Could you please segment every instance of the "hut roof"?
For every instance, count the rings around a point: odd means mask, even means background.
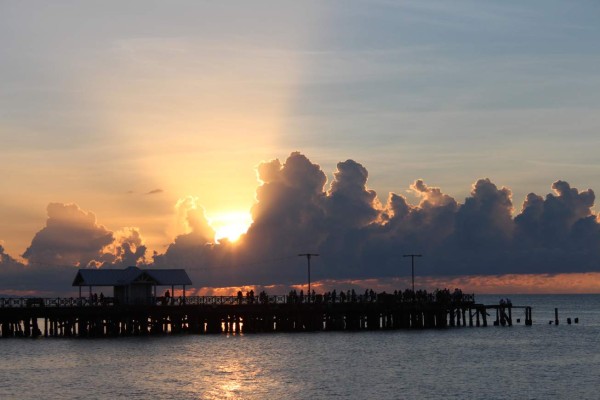
[[[74,279],[73,286],[119,286],[128,285],[134,283],[151,283],[158,286],[187,285],[191,285],[192,283],[185,270],[181,269],[142,269],[133,266],[122,269],[107,269],[103,268],[97,269],[80,269]]]

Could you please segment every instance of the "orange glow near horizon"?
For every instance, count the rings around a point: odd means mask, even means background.
[[[416,288],[431,290],[446,288],[460,288],[464,291],[479,294],[600,294],[600,273],[594,272],[587,273],[533,274],[480,275],[435,277],[416,277],[415,284]],[[371,288],[377,291],[384,291],[391,292],[397,289],[402,289],[410,287],[410,276],[401,278],[354,280],[332,280],[319,282],[324,291],[339,288]]]
[[[585,273],[559,274],[515,274],[484,276],[417,277],[415,284],[417,288],[423,288],[429,291],[439,289],[447,288],[451,289],[460,288],[465,292],[479,294],[600,294],[600,273]],[[390,292],[411,287],[410,277],[402,277],[404,278],[348,280],[326,280],[311,282],[311,287],[318,293],[322,293],[336,289],[337,291],[352,289],[359,290],[372,289],[378,292]],[[254,285],[211,288],[207,287],[189,290],[187,295],[212,296],[235,296],[240,289],[244,294],[253,289],[256,295],[262,290],[266,290],[269,295],[275,294],[280,295],[287,294],[290,289],[301,290],[306,290],[306,283],[296,283],[298,284],[262,286]]]

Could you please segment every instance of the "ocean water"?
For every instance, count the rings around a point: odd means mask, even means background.
[[[534,326],[524,327],[524,312],[517,311],[513,318],[521,318],[521,323],[511,327],[450,328],[445,330],[358,332],[281,333],[246,335],[186,335],[143,338],[65,339],[52,338],[0,340],[0,399],[112,399],[116,398],[233,399],[317,399],[325,398],[375,399],[596,399],[600,398],[600,295],[509,296],[514,305],[532,305]],[[505,296],[480,296],[476,300],[490,305]],[[547,321],[554,320],[554,307],[559,308],[560,326],[549,325]],[[579,318],[579,324],[567,325],[566,317]]]

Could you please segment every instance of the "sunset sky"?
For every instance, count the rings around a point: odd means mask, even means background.
[[[0,292],[42,290],[45,277],[69,267],[62,276],[72,276],[73,267],[141,265],[190,269],[197,287],[284,284],[302,284],[305,276],[289,272],[305,264],[295,254],[314,250],[324,254],[315,279],[389,279],[396,275],[402,252],[423,251],[423,275],[464,277],[481,290],[555,291],[568,286],[573,291],[600,292],[600,231],[593,190],[600,189],[600,23],[600,4],[596,1],[296,1],[104,1],[4,1],[0,3],[0,234]],[[248,232],[236,242],[214,240],[243,233],[255,221]],[[63,289],[56,280],[48,290],[69,290],[70,278]],[[479,287],[480,275],[491,277]],[[364,250],[350,257],[348,250]]]

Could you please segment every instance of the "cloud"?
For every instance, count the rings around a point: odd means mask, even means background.
[[[312,281],[337,282],[396,279],[410,274],[409,263],[402,254],[418,252],[425,256],[417,261],[417,274],[433,282],[448,276],[511,276],[543,274],[600,273],[600,223],[593,211],[595,196],[591,189],[580,191],[561,180],[552,185],[552,193],[542,196],[532,193],[528,195],[519,211],[515,212],[510,189],[497,185],[487,178],[479,179],[473,184],[470,194],[461,202],[419,179],[410,184],[410,190],[420,201],[413,205],[402,195],[389,193],[385,204],[381,204],[376,193],[368,187],[368,171],[359,163],[350,159],[339,163],[328,187],[325,172],[303,154],[294,151],[283,163],[277,159],[261,163],[257,168],[256,202],[251,210],[253,223],[236,243],[214,241],[214,232],[207,220],[199,198],[189,196],[179,200],[175,207],[179,233],[162,254],[156,253],[148,260],[141,233],[133,227],[113,233],[98,223],[94,214],[80,209],[77,205],[55,203],[48,205],[48,220],[45,227],[36,234],[24,255],[29,264],[25,266],[2,252],[3,275],[17,276],[28,271],[40,264],[103,267],[120,267],[134,264],[187,269],[196,287],[236,287],[240,285],[290,285],[306,281],[306,259],[296,255],[306,252],[320,253],[320,257],[313,259]]]
[[[45,225],[35,236],[23,256],[28,264],[23,264],[4,252],[4,248],[0,245],[0,290],[4,293],[26,293],[31,290],[52,294],[72,291],[71,284],[77,268],[115,267],[120,268],[132,265],[144,265],[146,249],[140,232],[135,228],[126,228],[117,232],[113,232],[98,224],[94,214],[83,210],[75,204],[50,203],[47,208],[48,218]]]
[[[168,268],[168,267],[179,268],[184,265],[198,269],[197,262],[203,259],[203,253],[207,247],[213,246],[215,231],[210,225],[205,215],[204,209],[198,205],[198,199],[192,196],[188,196],[179,200],[175,207],[177,218],[177,227],[185,232],[176,237],[173,243],[169,245],[165,253],[161,255],[157,254],[154,255],[154,264],[158,266]]]
[[[137,228],[129,228],[125,228],[113,234],[115,238],[113,242],[102,249],[102,254],[96,259],[88,264],[89,267],[114,268],[124,268],[129,266],[142,265],[147,264],[145,259],[147,248],[143,241],[141,234]]]
[[[62,293],[69,292],[70,286],[74,276],[73,267],[50,265],[47,264],[43,265],[37,264],[25,265],[12,257],[6,253],[4,248],[0,245],[0,293],[3,295],[14,295],[18,296],[32,294],[53,296]]]
[[[368,176],[367,170],[360,164],[352,160],[348,160],[337,164],[337,170],[334,174],[334,179],[327,194],[326,201],[327,206],[326,208],[329,222],[336,224],[336,229],[340,228],[347,229],[364,227],[377,220],[381,211],[381,206],[378,201],[375,191],[371,190],[366,187]]]
[[[365,167],[353,160],[340,162],[327,191],[325,173],[304,155],[294,152],[283,162],[276,160],[261,163],[257,169],[260,183],[252,213],[254,223],[236,244],[210,244],[206,241],[191,241],[190,252],[180,251],[175,259],[168,253],[159,257],[162,262],[172,259],[170,264],[188,268],[202,285],[232,286],[238,284],[260,284],[300,282],[305,280],[305,260],[293,256],[308,251],[322,254],[313,263],[313,277],[317,279],[362,279],[405,275],[408,271],[403,253],[422,252],[425,258],[419,260],[418,273],[427,276],[586,272],[600,270],[600,241],[598,220],[591,210],[594,200],[593,190],[580,191],[559,180],[552,185],[554,192],[545,198],[531,194],[516,217],[510,189],[498,186],[486,177],[473,183],[470,195],[461,202],[418,179],[409,188],[419,199],[419,203],[412,206],[402,194],[390,193],[385,205],[380,204],[374,191],[367,187],[368,173]],[[186,236],[179,236],[172,246],[178,244]],[[273,262],[267,260],[285,258],[285,261]]]
[[[83,267],[99,257],[103,249],[114,241],[114,235],[103,226],[96,223],[96,216],[91,212],[83,211],[75,204],[50,203],[47,208],[48,218],[45,227],[37,233],[23,255],[30,263],[74,265]]]
[[[144,194],[148,195],[159,194],[164,192],[165,191],[159,188],[152,190]]]

